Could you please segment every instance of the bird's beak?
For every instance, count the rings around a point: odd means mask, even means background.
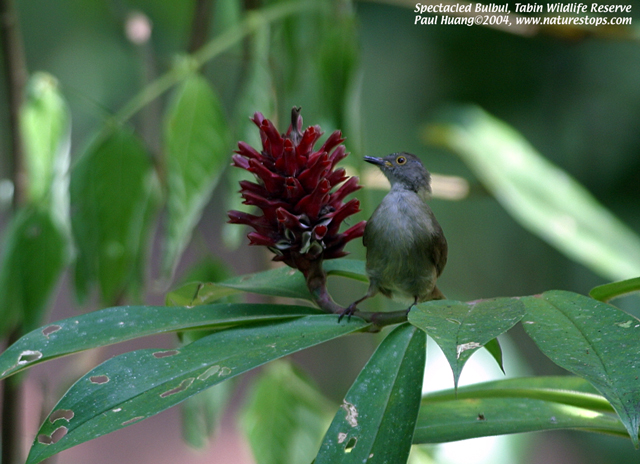
[[[387,162],[381,158],[374,157],[368,156],[364,156],[365,161],[378,166],[383,167],[383,166],[390,167],[388,162]]]

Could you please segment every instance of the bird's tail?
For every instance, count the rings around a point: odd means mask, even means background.
[[[435,286],[430,295],[430,300],[441,300],[446,299],[446,296],[439,290],[437,286]]]

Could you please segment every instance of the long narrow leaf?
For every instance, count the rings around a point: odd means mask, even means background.
[[[168,301],[176,305],[198,305],[210,303],[235,293],[248,292],[265,295],[295,298],[311,301],[312,299],[301,273],[293,268],[281,267],[274,269],[232,278],[220,282],[208,283],[190,283],[170,293],[167,297]],[[324,268],[328,275],[340,276],[362,281],[366,281],[363,261],[342,259],[324,262]]]
[[[523,397],[493,397],[491,398],[475,398],[455,399],[430,403],[427,399],[423,400],[414,435],[414,444],[439,443],[479,437],[536,431],[563,429],[583,429],[589,431],[607,433],[625,437],[625,428],[614,414],[597,412],[589,409],[548,401]]]
[[[596,287],[591,290],[589,294],[594,299],[605,302],[617,297],[640,291],[640,277],[633,278],[621,281],[613,282]]]
[[[164,258],[164,272],[170,273],[188,242],[214,187],[230,160],[228,128],[219,100],[203,76],[194,74],[179,87],[170,106],[166,120],[165,135],[168,191],[168,225],[166,251]]]
[[[250,327],[234,328],[217,332],[176,350],[145,349],[126,353],[108,360],[78,380],[57,404],[40,429],[29,454],[27,464],[35,464],[65,449],[122,428],[154,415],[211,386],[270,361],[317,344],[366,328],[367,323],[353,318],[348,324],[338,324],[333,315],[316,315],[283,322]]]
[[[595,199],[585,188],[563,171],[544,158],[515,130],[477,107],[467,107],[458,111],[455,122],[429,128],[427,134],[430,141],[442,144],[459,154],[509,213],[523,226],[541,237],[576,261],[580,262],[607,278],[616,279],[627,279],[640,275],[640,237],[631,230]]]
[[[523,321],[524,328],[545,355],[558,365],[588,380],[609,400],[627,429],[634,445],[638,446],[638,433],[640,421],[640,389],[637,384],[640,373],[640,321],[633,316],[610,305],[574,293],[561,291],[550,291],[536,297],[527,297],[522,299],[527,311]]]
[[[403,324],[391,332],[380,345],[358,377],[347,394],[326,435],[315,461],[316,464],[359,463],[363,462],[390,463],[399,464],[407,462],[419,406],[426,354],[426,336],[424,332],[408,324]]]
[[[7,377],[27,368],[54,358],[94,348],[154,334],[189,329],[210,328],[244,323],[292,318],[313,314],[320,314],[319,310],[308,307],[284,305],[234,304],[218,304],[194,307],[136,306],[114,307],[80,315],[53,323],[28,333],[0,354],[0,378]]]

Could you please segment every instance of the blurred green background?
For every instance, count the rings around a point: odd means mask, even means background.
[[[342,128],[351,155],[346,161],[356,174],[362,169],[361,156],[406,151],[418,154],[433,174],[463,177],[471,187],[469,196],[456,202],[435,197],[431,204],[449,242],[449,260],[439,285],[448,298],[466,300],[497,296],[530,295],[550,289],[565,289],[585,294],[611,279],[573,260],[541,238],[524,229],[480,183],[476,173],[455,153],[426,139],[427,125],[459,117],[461,105],[474,104],[513,127],[543,156],[581,183],[593,196],[636,233],[640,228],[640,52],[638,38],[639,4],[631,1],[634,24],[618,35],[592,29],[573,34],[543,31],[531,37],[475,26],[414,25],[414,2],[392,1],[327,2],[334,20],[318,20],[306,13],[287,20],[286,28],[272,26],[206,64],[203,70],[220,97],[235,138],[254,142],[258,132],[245,124],[254,111],[262,111],[285,131],[290,106],[301,105],[305,125],[321,124],[325,133]],[[72,113],[72,157],[81,152],[108,116],[120,110],[146,83],[167,71],[187,49],[192,28],[193,2],[149,0],[132,1],[32,0],[17,2],[29,72],[45,71],[57,78]],[[207,454],[193,455],[180,443],[177,413],[168,411],[153,419],[62,453],[60,463],[91,462],[175,462],[251,462],[246,448],[233,433],[231,417],[224,420],[227,426]],[[263,270],[270,262],[264,250],[247,248],[242,230],[230,230],[223,225],[235,186],[235,174],[228,171],[217,187],[177,271],[178,280],[207,255],[223,261],[230,275]],[[527,437],[518,453],[521,463],[563,463],[638,462],[629,443],[618,439],[574,433],[557,432]],[[340,399],[376,343],[359,335],[348,342],[310,350],[298,357],[330,397]],[[250,10],[262,6],[260,1],[212,0],[209,37],[218,35]],[[131,120],[152,152],[160,151],[164,95]],[[513,355],[529,365],[522,370],[540,373],[559,373],[516,329],[513,335],[520,355]],[[70,316],[79,309],[72,296],[68,277],[62,280],[49,320]],[[145,303],[162,303],[166,288],[157,283],[158,245],[154,242]],[[126,27],[139,12],[151,22],[150,41],[137,45],[127,38]],[[0,111],[0,167],[3,179],[9,177],[7,111]],[[385,193],[363,182],[365,189],[356,194],[363,204],[362,218],[368,217]],[[361,295],[366,286],[332,289],[343,304]],[[622,307],[640,316],[637,296],[618,301]],[[52,368],[37,371],[35,383],[61,375]],[[365,258],[361,241],[356,239],[348,248],[356,258]],[[247,98],[247,75],[255,80],[256,95]],[[534,179],[544,189],[553,192],[556,186],[545,178]],[[0,91],[0,109],[8,107],[4,85]],[[382,298],[375,298],[370,307],[389,306]],[[10,213],[5,202],[1,222],[6,225]]]

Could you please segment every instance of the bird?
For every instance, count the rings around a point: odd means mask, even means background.
[[[366,248],[366,272],[370,283],[366,294],[348,307],[341,316],[354,314],[358,304],[380,292],[385,297],[412,300],[407,312],[417,303],[432,300],[445,299],[444,295],[438,288],[436,283],[446,264],[448,253],[448,245],[442,229],[430,207],[426,202],[431,195],[431,176],[418,157],[412,153],[398,152],[381,158],[369,156],[364,157],[365,161],[377,166],[390,182],[391,188],[366,224],[363,236],[363,243]]]

